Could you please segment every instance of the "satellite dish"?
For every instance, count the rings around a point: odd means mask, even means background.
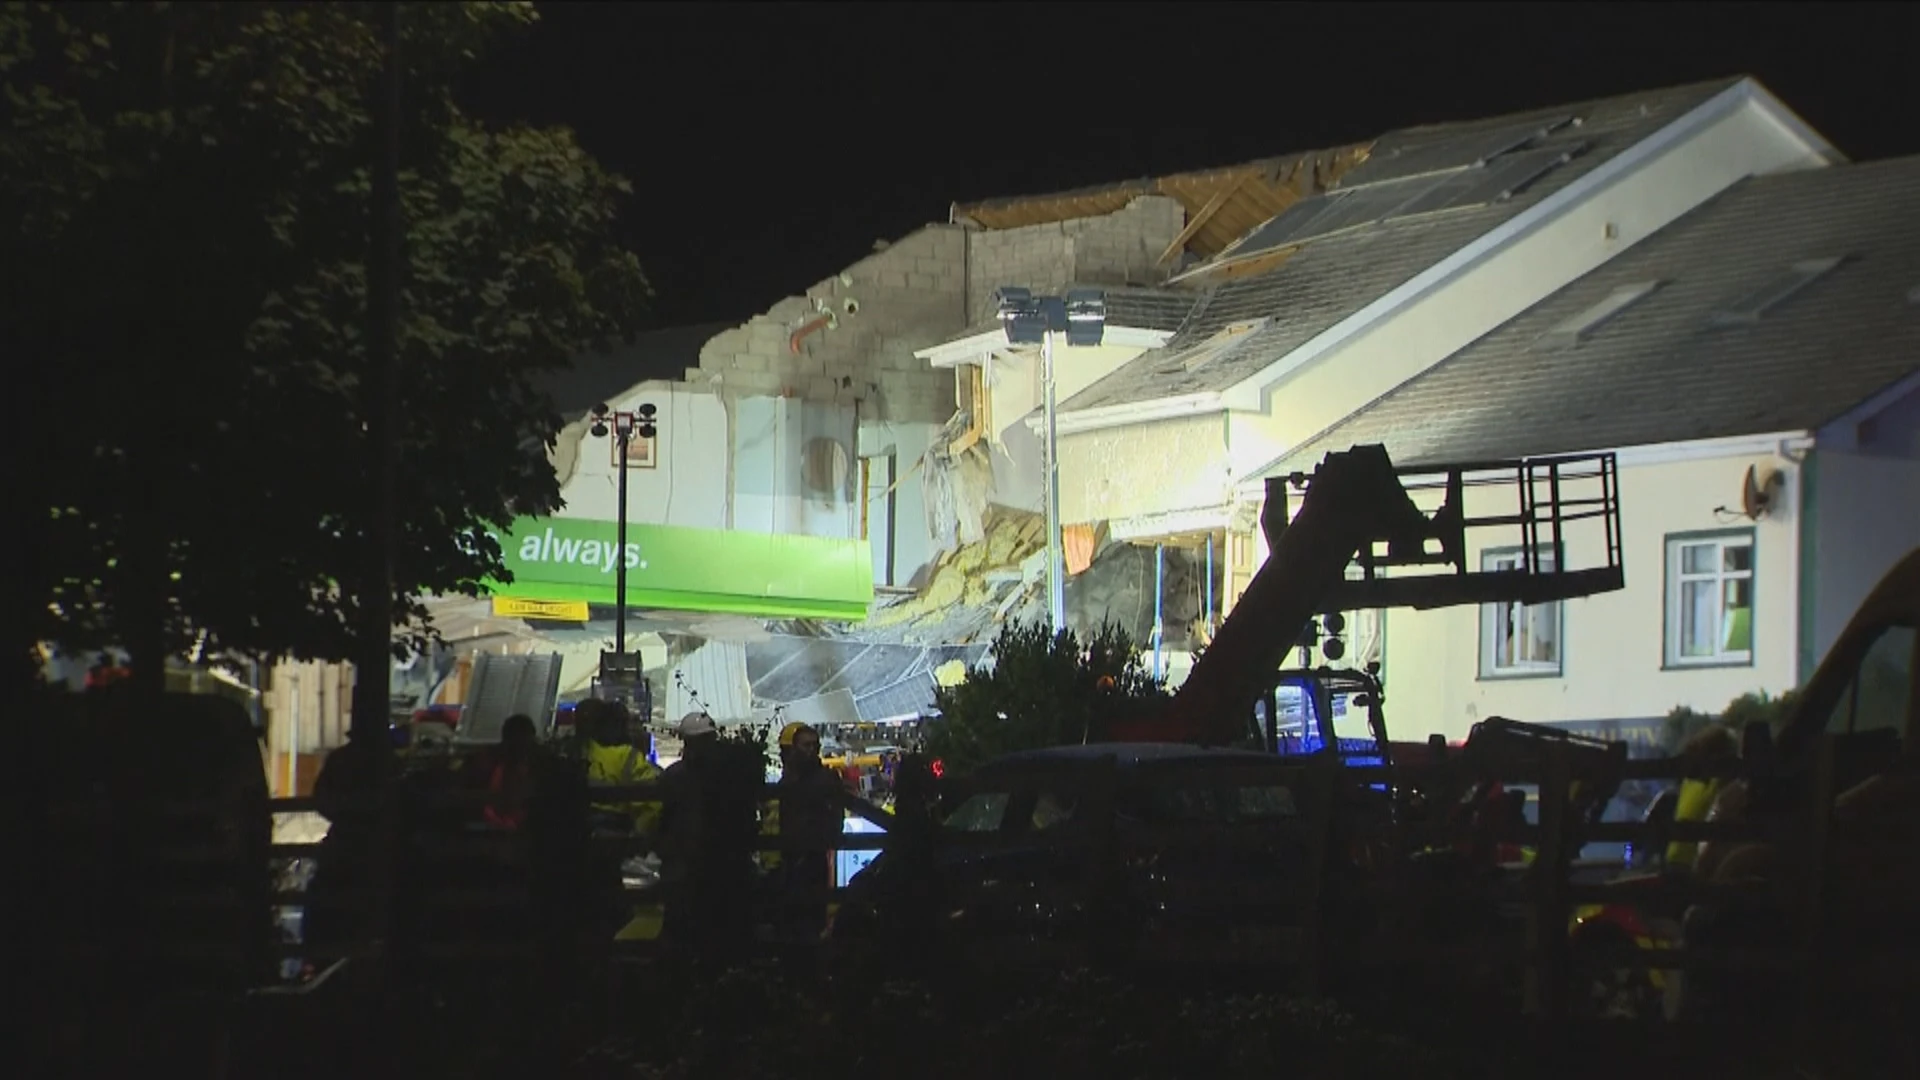
[[[1776,498],[1784,480],[1781,471],[1770,462],[1748,466],[1743,481],[1741,508],[1743,513],[1751,520],[1757,520],[1768,515],[1774,507]]]

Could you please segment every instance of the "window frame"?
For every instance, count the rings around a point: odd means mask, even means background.
[[[1757,663],[1758,627],[1758,574],[1757,529],[1748,528],[1689,531],[1666,534],[1663,539],[1663,572],[1662,615],[1663,671],[1680,671],[1754,667]],[[1691,658],[1681,655],[1683,609],[1681,590],[1687,580],[1706,580],[1706,576],[1682,573],[1682,553],[1687,546],[1711,543],[1723,549],[1743,544],[1749,549],[1749,565],[1744,577],[1750,582],[1748,647],[1744,655],[1722,652],[1710,657]],[[1712,580],[1724,582],[1730,579],[1722,558],[1721,569],[1712,574]]]
[[[1551,666],[1541,663],[1504,667],[1494,666],[1496,625],[1498,604],[1481,604],[1478,608],[1477,680],[1491,682],[1531,679],[1557,679],[1565,676],[1565,602],[1556,600],[1525,607],[1553,607],[1556,654]],[[1512,558],[1524,564],[1525,546],[1513,545],[1481,549],[1479,556],[1481,572],[1492,572],[1488,563],[1498,558]],[[1553,564],[1554,554],[1551,545],[1543,544],[1536,547],[1536,560],[1544,567]]]

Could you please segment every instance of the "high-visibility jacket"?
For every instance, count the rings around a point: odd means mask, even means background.
[[[760,803],[760,834],[764,837],[776,837],[780,836],[779,803],[777,798]],[[781,852],[773,850],[759,852],[759,863],[764,870],[771,872],[780,865]]]
[[[635,746],[622,744],[606,745],[590,741],[587,745],[588,781],[590,787],[620,787],[651,782],[659,779],[660,772]],[[618,803],[597,801],[592,804],[596,810],[631,818],[635,833],[651,835],[657,831],[662,811],[661,803],[657,799]]]
[[[1721,784],[1718,779],[1688,779],[1682,781],[1674,813],[1674,822],[1698,822],[1705,821],[1720,791]],[[1692,841],[1674,841],[1668,845],[1665,857],[1668,866],[1692,868],[1698,853],[1699,843]]]
[[[518,829],[524,822],[526,814],[524,785],[531,783],[531,767],[525,764],[514,766],[503,762],[493,768],[489,782],[489,801],[482,811],[486,822],[493,827],[511,830]],[[510,776],[509,769],[522,769],[522,776]]]

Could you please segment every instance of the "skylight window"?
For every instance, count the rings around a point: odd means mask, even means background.
[[[1600,301],[1555,325],[1541,337],[1541,346],[1549,348],[1572,348],[1588,338],[1607,322],[1660,287],[1660,281],[1648,281],[1624,285],[1616,288]]]
[[[1827,257],[1797,262],[1762,287],[1744,296],[1712,315],[1711,321],[1714,326],[1748,325],[1754,323],[1830,272],[1844,261],[1844,257]]]
[[[1235,322],[1221,329],[1202,342],[1177,354],[1156,368],[1156,373],[1171,375],[1193,372],[1234,351],[1268,323],[1268,318]]]

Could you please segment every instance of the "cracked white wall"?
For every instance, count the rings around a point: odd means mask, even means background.
[[[659,411],[658,431],[654,443],[655,467],[628,469],[628,521],[636,523],[718,529],[728,527],[729,421],[726,405],[714,392],[666,382],[648,382],[635,387],[608,402],[615,411],[631,411],[643,402],[654,404]],[[561,475],[564,506],[556,516],[603,521],[617,521],[617,478],[611,436],[594,437],[583,420],[567,426],[558,436],[554,462]]]

